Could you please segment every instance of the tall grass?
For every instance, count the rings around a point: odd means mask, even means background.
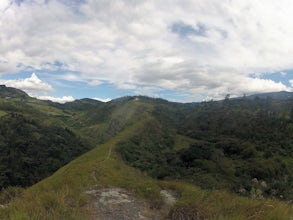
[[[181,216],[189,217],[194,216],[198,216],[204,219],[237,219],[241,220],[250,219],[283,219],[289,220],[293,218],[293,206],[280,201],[264,199],[265,200],[255,200],[248,198],[242,197],[226,192],[217,190],[205,191],[198,188],[192,185],[186,184],[186,183],[170,181],[171,182],[162,182],[162,187],[166,187],[174,190],[178,192],[180,198],[170,212],[170,216],[176,217]]]
[[[170,189],[177,193],[178,201],[168,214],[170,219],[213,219],[217,220],[226,219],[235,219],[239,220],[254,219],[293,219],[293,207],[283,202],[272,200],[254,200],[237,196],[223,191],[204,191],[192,185],[176,181],[161,181],[155,180],[145,175],[141,172],[125,164],[115,150],[116,145],[121,141],[130,137],[151,118],[147,116],[122,132],[105,144],[98,147],[81,156],[60,169],[51,176],[45,179],[24,191],[21,196],[12,200],[7,207],[0,208],[0,219],[23,220],[27,219],[32,220],[70,219],[75,220],[89,219],[92,211],[89,197],[84,193],[86,190],[95,189],[112,186],[125,188],[131,193],[135,194],[137,198],[151,203],[154,208],[160,209],[162,202],[160,194],[160,189]]]

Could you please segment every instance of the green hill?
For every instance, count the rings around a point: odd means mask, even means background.
[[[0,85],[0,96],[1,98],[10,99],[10,98],[23,99],[29,98],[29,97],[26,93],[22,91],[11,87],[7,87],[4,85]]]
[[[179,219],[270,219],[289,219],[293,214],[293,208],[285,203],[274,200],[259,200],[240,197],[226,192],[216,191],[204,191],[195,186],[183,182],[173,181],[160,181],[153,179],[139,171],[126,165],[115,151],[120,142],[129,138],[137,129],[141,129],[145,124],[150,122],[154,119],[149,118],[142,119],[120,133],[107,143],[85,154],[62,168],[49,178],[45,179],[27,190],[20,197],[15,199],[6,207],[2,208],[0,216],[6,219],[95,219],[93,203],[96,202],[85,192],[114,187],[122,188],[135,195],[138,202],[143,201],[147,203],[147,209],[142,215],[151,218],[158,215],[162,218]],[[162,196],[159,194],[162,189],[176,191],[177,201],[173,207],[165,208]]]
[[[0,149],[1,153],[0,158],[0,187],[15,186],[29,186],[50,175],[58,169],[78,156],[92,148],[91,144],[75,132],[61,120],[59,118],[60,114],[64,117],[69,117],[68,114],[63,113],[60,109],[54,108],[41,101],[31,98],[21,91],[13,88],[1,87],[0,92],[0,113]]]
[[[127,97],[103,103],[88,99],[80,100],[71,103],[61,104],[38,100],[28,97],[22,100],[16,95],[11,98],[0,98],[1,123],[0,143],[4,152],[0,161],[1,179],[5,188],[0,195],[0,219],[230,219],[293,219],[293,207],[289,204],[293,197],[293,165],[292,156],[293,132],[293,99],[273,98],[247,98],[210,102],[183,104],[145,97]],[[26,189],[8,186],[28,186],[41,179],[38,183]],[[107,203],[106,196],[122,203]],[[12,174],[17,177],[8,179]]]

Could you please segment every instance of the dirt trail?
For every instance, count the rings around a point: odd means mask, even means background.
[[[91,197],[91,208],[92,212],[90,216],[90,220],[156,220],[163,219],[163,215],[166,215],[170,209],[176,202],[175,193],[167,190],[162,190],[160,193],[164,202],[160,210],[150,208],[150,204],[139,200],[132,194],[125,189],[117,187],[109,187],[107,188],[95,189],[84,192]],[[97,162],[97,168],[104,162],[110,159],[112,152],[112,147],[110,147],[108,151],[107,156],[102,160]],[[97,182],[96,174],[94,170],[91,175],[92,175],[93,179]]]
[[[102,160],[97,162],[97,168],[98,166],[99,165],[104,162],[110,159],[112,152],[112,145],[109,149],[107,156]],[[91,174],[91,175],[95,182],[97,182],[96,174],[95,169]]]
[[[165,205],[169,206],[173,206],[176,202],[177,198],[176,200],[175,193],[169,190],[161,190],[161,192],[160,193],[163,198]]]

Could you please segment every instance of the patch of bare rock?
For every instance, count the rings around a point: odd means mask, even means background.
[[[176,200],[174,193],[163,189],[160,193],[163,199],[164,203],[163,207],[164,211],[160,210],[152,209],[150,205],[137,199],[137,198],[126,190],[118,187],[109,187],[95,190],[91,190],[84,192],[91,197],[92,201],[91,206],[92,213],[91,216],[91,220],[155,220],[164,219],[163,215],[166,214],[166,211],[175,204]]]

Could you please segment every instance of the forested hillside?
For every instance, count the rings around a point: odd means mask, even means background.
[[[192,105],[192,104],[179,105],[166,103],[162,106],[157,105],[152,115],[157,119],[157,124],[153,124],[137,133],[133,138],[119,145],[119,152],[128,163],[146,172],[155,178],[166,179],[182,179],[204,188],[211,189],[215,188],[228,190],[248,196],[256,190],[259,197],[266,196],[272,196],[289,200],[293,199],[293,99],[274,99],[267,97],[263,99],[256,97],[252,99],[244,98],[214,102],[205,102]]]
[[[255,216],[265,220],[269,216],[284,219],[292,214],[291,206],[272,200],[258,200],[266,198],[291,201],[293,196],[293,97],[291,93],[271,96],[264,95],[219,101],[182,104],[142,96],[121,98],[104,103],[89,99],[77,100],[71,103],[61,104],[31,98],[22,91],[0,86],[0,187],[4,188],[0,194],[0,219],[38,219],[41,215],[53,219],[61,219],[70,216],[74,219],[81,219],[89,214],[89,210],[84,208],[92,204],[89,199],[85,198],[84,191],[101,187],[117,186],[125,188],[147,200],[156,209],[164,211],[159,191],[166,188],[174,191],[178,198],[178,204],[170,209],[166,215],[190,217],[200,215],[212,219],[227,219],[238,215],[237,219],[245,219]],[[8,186],[29,186],[41,181],[21,194],[21,190]],[[210,202],[216,199],[220,201],[231,199],[235,202],[225,205]],[[225,190],[248,198],[245,199],[225,193]],[[247,207],[243,212],[242,206]]]
[[[0,172],[0,188],[11,186],[29,186],[37,182],[50,175],[58,169],[78,156],[86,152],[93,147],[87,140],[75,132],[61,120],[59,118],[65,117],[70,117],[69,113],[64,113],[62,110],[54,108],[42,101],[37,100],[30,97],[23,92],[15,89],[2,86],[0,89]]]
[[[215,188],[228,190],[248,196],[254,191],[258,191],[259,196],[272,196],[288,200],[293,199],[293,159],[293,99],[291,93],[276,93],[218,101],[184,104],[170,102],[160,99],[155,99],[144,97],[125,97],[104,103],[89,99],[77,100],[71,103],[61,104],[37,100],[28,96],[22,91],[1,86],[0,113],[0,146],[1,150],[0,167],[0,187],[12,185],[28,186],[51,174],[66,163],[97,145],[104,143],[135,121],[143,115],[150,115],[156,119],[146,125],[128,140],[119,144],[118,150],[127,163],[147,173],[153,177],[161,179],[181,179],[192,183],[204,188],[211,189]]]
[[[163,100],[144,97],[126,97],[104,103],[89,99],[77,100],[71,103],[61,104],[33,99],[20,90],[1,86],[0,113],[0,146],[1,150],[0,167],[0,186],[5,187],[11,185],[28,186],[51,174],[56,170],[74,158],[91,149],[98,144],[104,143],[144,115],[153,117],[152,121],[136,132],[130,139],[119,144],[118,150],[122,156],[129,164],[146,172],[153,177],[161,179],[182,179],[204,188],[210,189],[215,188],[224,189],[250,196],[251,190],[259,190],[260,196],[271,196],[280,197],[288,200],[293,198],[293,164],[292,160],[293,134],[293,101],[291,93],[270,94],[219,101],[186,104],[174,103]]]

